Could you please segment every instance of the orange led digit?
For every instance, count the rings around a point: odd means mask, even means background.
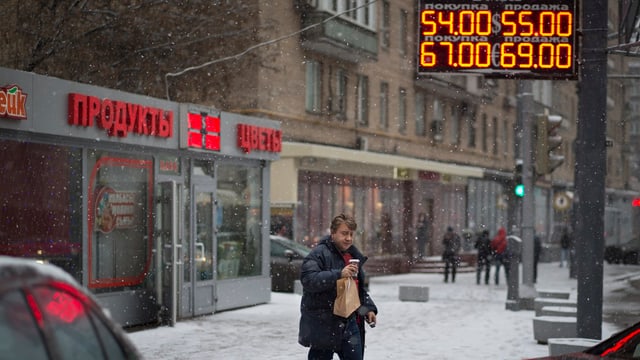
[[[501,47],[500,65],[504,68],[512,68],[516,66],[516,56],[513,52],[514,43],[502,43],[500,49]]]
[[[491,63],[491,45],[486,42],[481,42],[476,44],[475,57],[475,63],[477,67],[482,68],[486,68],[490,67]]]
[[[485,76],[500,76],[510,78],[554,79],[578,79],[577,57],[580,53],[576,30],[580,16],[578,16],[578,0],[418,0],[418,13],[419,19],[417,57],[418,76],[435,72],[464,73],[478,73]]]
[[[472,67],[474,64],[474,49],[475,47],[473,43],[469,42],[462,42],[459,44],[458,55],[458,65],[464,68]]]
[[[480,36],[486,36],[492,34],[492,15],[490,11],[485,11],[481,10],[476,13],[476,20],[475,18],[476,26],[476,34]]]
[[[512,36],[516,35],[517,23],[515,21],[516,15],[515,11],[503,11],[501,15],[501,23],[503,31],[502,34],[505,36]]]
[[[529,43],[522,43],[517,45],[517,50],[518,58],[523,61],[519,64],[519,68],[529,69],[533,66],[534,46]]]
[[[426,67],[431,67],[435,65],[436,63],[436,57],[434,52],[428,51],[427,52],[427,48],[432,46],[435,44],[432,42],[423,42],[425,43],[421,43],[421,51],[420,62],[421,66]]]
[[[556,53],[557,55],[556,66],[561,69],[567,69],[571,67],[572,63],[572,49],[571,45],[567,44],[558,44]]]
[[[438,23],[441,27],[446,25],[448,27],[447,34],[453,34],[455,33],[454,20],[454,12],[438,12]]]
[[[568,37],[572,35],[573,25],[573,14],[569,12],[559,12],[556,14],[557,32],[558,36]]]
[[[533,27],[534,28],[531,18],[532,12],[530,11],[521,11],[518,15],[518,24],[521,26],[522,30],[517,34],[520,36],[529,36],[534,35]]]
[[[454,62],[453,61],[453,43],[449,42],[442,42],[441,45],[445,47],[446,47],[446,54],[448,54],[447,63],[450,66],[455,66]]]
[[[538,25],[539,30],[538,31],[539,35],[544,36],[555,36],[555,29],[557,24],[555,18],[555,13],[548,11],[544,11],[540,13]]]
[[[459,14],[459,31],[460,35],[474,35],[475,31],[475,13],[471,11],[461,11]]]
[[[437,24],[435,21],[431,20],[431,18],[435,13],[435,11],[430,10],[426,10],[421,12],[421,25],[422,33],[424,36],[435,35],[437,31]]]
[[[545,43],[541,43],[539,46],[539,59],[538,63],[539,67],[545,69],[552,68],[554,64],[554,53],[555,47],[553,44]]]

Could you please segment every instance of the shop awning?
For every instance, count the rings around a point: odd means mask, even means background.
[[[307,157],[374,165],[435,172],[445,174],[460,176],[481,178],[483,177],[484,169],[480,167],[467,166],[413,158],[409,157],[371,152],[323,145],[292,142],[283,142],[282,147],[281,158],[298,158]]]

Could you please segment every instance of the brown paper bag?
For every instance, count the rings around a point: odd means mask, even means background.
[[[347,318],[360,307],[360,303],[357,286],[355,280],[349,277],[350,278],[340,278],[337,282],[337,296],[335,300],[333,312],[335,315]]]

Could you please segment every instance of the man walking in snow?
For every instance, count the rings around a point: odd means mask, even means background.
[[[303,261],[301,272],[301,281],[303,288],[301,303],[301,315],[298,340],[301,345],[309,347],[308,360],[332,360],[336,352],[342,360],[362,360],[364,349],[364,322],[368,323],[371,327],[375,326],[378,309],[364,288],[365,278],[362,268],[367,259],[353,244],[353,238],[357,225],[353,217],[342,214],[334,218],[330,226],[331,234],[321,239],[319,243]],[[337,280],[341,278],[354,278],[357,286],[361,307],[345,318],[333,314],[333,305],[337,295]],[[350,259],[358,259],[358,263],[350,263]]]

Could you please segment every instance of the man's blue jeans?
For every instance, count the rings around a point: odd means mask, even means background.
[[[335,351],[341,360],[362,360],[363,356],[363,351],[360,333],[355,316],[349,320],[345,328],[343,337],[342,346],[339,351]],[[334,350],[319,349],[311,348],[309,349],[308,356],[308,360],[329,360],[333,359]]]

